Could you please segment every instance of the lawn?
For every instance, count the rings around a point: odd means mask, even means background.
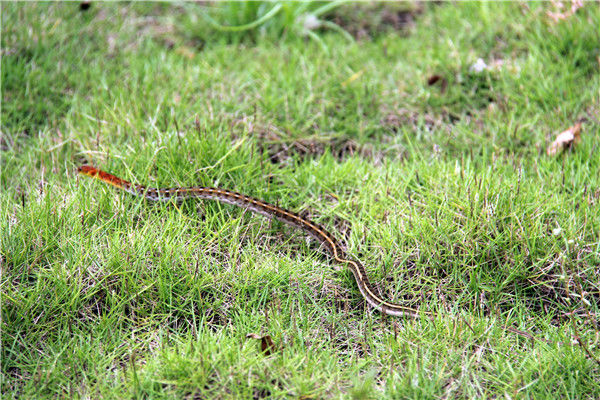
[[[87,10],[78,3],[2,3],[1,220],[1,398],[233,398],[541,398],[600,398],[600,7],[592,1],[572,13],[551,3],[365,4],[312,3],[117,3],[92,2]],[[384,316],[365,303],[350,271],[340,268],[318,243],[298,230],[229,205],[208,201],[152,203],[76,173],[82,164],[90,164],[135,183],[154,187],[215,186],[240,192],[299,213],[329,229],[364,266],[381,297],[420,310],[417,318]],[[545,151],[557,134],[581,122],[581,141],[551,157]],[[548,13],[560,11],[565,18],[556,20]]]

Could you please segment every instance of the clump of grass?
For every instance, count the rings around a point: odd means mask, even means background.
[[[220,40],[226,40],[237,43],[247,40],[255,42],[261,38],[279,39],[284,36],[295,39],[302,38],[310,38],[319,44],[323,50],[327,52],[327,45],[314,30],[321,29],[333,30],[349,41],[353,41],[352,37],[338,25],[323,17],[335,9],[344,5],[341,1],[324,2],[287,2],[283,1],[269,2],[258,1],[238,3],[233,2],[215,4],[209,7],[185,4],[186,11],[191,15],[186,31],[204,40],[209,40],[216,37]],[[198,16],[204,22],[199,24]]]

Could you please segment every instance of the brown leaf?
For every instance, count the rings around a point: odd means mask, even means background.
[[[274,343],[272,339],[269,335],[262,336],[254,333],[250,333],[246,335],[246,338],[251,338],[255,339],[260,340],[261,347],[261,351],[267,356],[278,350]]]
[[[434,74],[429,77],[427,81],[428,85],[432,85],[434,84],[442,78],[440,75]]]
[[[445,93],[448,83],[447,79],[444,77],[440,75],[436,74],[430,76],[427,80],[427,82],[429,86],[433,85],[439,81],[441,82],[441,93]]]
[[[551,143],[547,150],[547,155],[555,155],[559,152],[580,142],[581,123],[580,122],[557,135],[555,140]]]

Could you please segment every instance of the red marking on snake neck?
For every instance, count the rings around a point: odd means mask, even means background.
[[[131,184],[127,181],[113,175],[100,170],[92,166],[85,165],[78,168],[79,173],[93,177],[113,185],[119,187],[129,186]]]

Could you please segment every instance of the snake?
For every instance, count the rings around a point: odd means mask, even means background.
[[[135,196],[144,198],[150,201],[161,201],[165,202],[174,201],[178,202],[190,199],[212,200],[242,208],[271,219],[275,219],[300,230],[317,240],[327,251],[337,263],[348,268],[352,273],[361,294],[367,303],[385,315],[418,317],[420,315],[432,316],[432,313],[394,303],[380,297],[371,282],[363,265],[348,256],[334,235],[322,226],[296,213],[256,198],[230,190],[214,187],[190,187],[156,188],[139,185],[120,178],[90,165],[83,165],[78,168],[78,173],[96,179],[120,189]]]

